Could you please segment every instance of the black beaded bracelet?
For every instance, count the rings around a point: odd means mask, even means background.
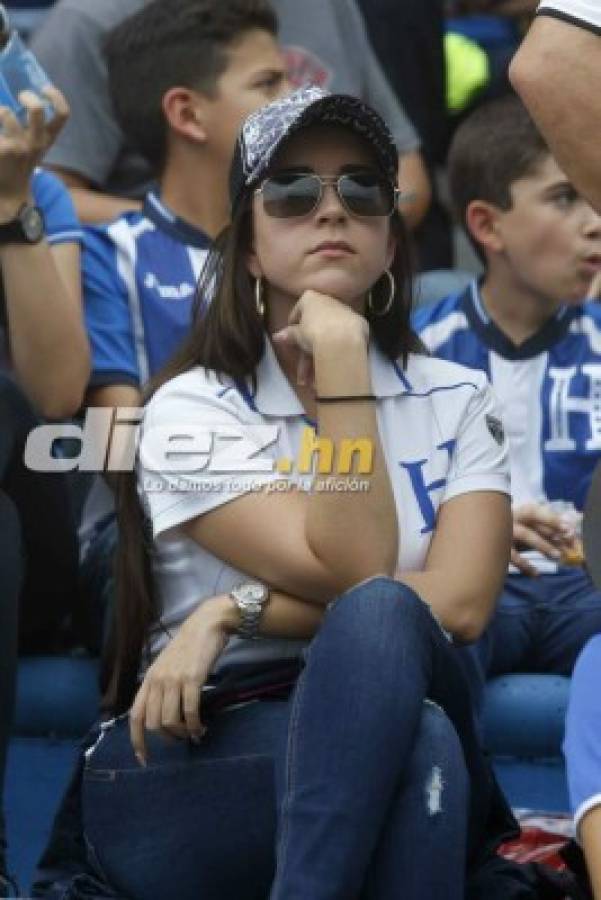
[[[367,401],[376,401],[376,396],[372,394],[368,394],[364,395],[354,395],[332,396],[316,396],[315,399],[317,403],[331,403],[344,402]]]

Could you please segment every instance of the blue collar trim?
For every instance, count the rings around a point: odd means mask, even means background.
[[[143,214],[155,224],[161,230],[171,235],[174,239],[183,244],[201,249],[207,249],[211,244],[211,240],[203,231],[177,216],[163,204],[155,190],[150,190],[146,195],[143,206]]]

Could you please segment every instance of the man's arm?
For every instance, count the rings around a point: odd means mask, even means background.
[[[5,290],[11,358],[17,377],[34,405],[45,418],[58,419],[72,415],[80,408],[89,373],[89,350],[82,319],[79,260],[79,248],[76,243],[61,244],[52,249],[44,241],[36,245],[11,244],[0,248],[0,262]]]
[[[599,36],[593,30],[550,15],[538,15],[513,62],[509,73],[511,81],[543,133],[560,165],[579,190],[587,197],[597,210],[601,211],[601,157],[599,151],[601,144],[601,60]],[[557,3],[552,6],[570,5]]]
[[[19,98],[27,110],[27,122],[22,126],[8,108],[0,106],[0,222],[12,221],[21,206],[34,202],[41,207],[46,222],[48,238],[36,244],[10,243],[0,246],[0,261],[6,306],[10,353],[16,376],[38,410],[48,418],[60,418],[74,414],[80,406],[89,373],[89,350],[82,319],[78,238],[81,233],[67,194],[50,175],[34,170],[40,158],[55,138],[68,117],[68,108],[63,96],[52,87],[45,90],[54,108],[54,117],[46,123],[40,98],[30,92],[23,92]]]
[[[48,166],[63,182],[70,191],[79,220],[86,224],[94,224],[111,221],[123,213],[141,208],[141,202],[131,198],[126,198],[104,193],[94,189],[86,178],[76,173],[57,166]]]
[[[418,226],[424,217],[429,207],[431,200],[431,184],[422,155],[416,150],[399,156],[399,171],[398,180],[401,193],[399,207],[407,225],[412,230]]]
[[[585,858],[593,892],[594,900],[601,900],[601,804],[588,811],[582,820],[580,826],[580,835]]]
[[[135,408],[142,406],[142,395],[140,390],[131,385],[121,384],[112,384],[103,387],[91,388],[88,392],[86,398],[86,408],[96,408],[100,407],[114,409],[121,407]],[[111,489],[115,490],[119,473],[118,471],[104,471],[102,475]],[[124,460],[132,457],[133,445],[131,443],[118,447]],[[109,455],[111,460],[115,460],[116,448],[111,446]],[[129,441],[135,440],[133,433],[129,430],[125,432]],[[113,437],[113,432],[111,432],[111,442]]]

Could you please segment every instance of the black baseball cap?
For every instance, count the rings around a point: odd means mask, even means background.
[[[300,89],[259,109],[248,117],[243,124],[236,143],[230,175],[230,190],[231,208],[235,208],[247,189],[256,184],[265,176],[275,155],[289,138],[307,126],[315,124],[333,124],[345,127],[364,138],[372,148],[383,171],[392,184],[396,184],[398,161],[398,153],[392,136],[385,122],[377,112],[360,100],[349,95],[329,93],[318,87],[313,86]]]

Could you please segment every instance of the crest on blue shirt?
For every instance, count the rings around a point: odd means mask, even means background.
[[[504,428],[500,419],[490,414],[486,414],[485,419],[489,431],[494,440],[500,445],[504,444],[505,437]]]

